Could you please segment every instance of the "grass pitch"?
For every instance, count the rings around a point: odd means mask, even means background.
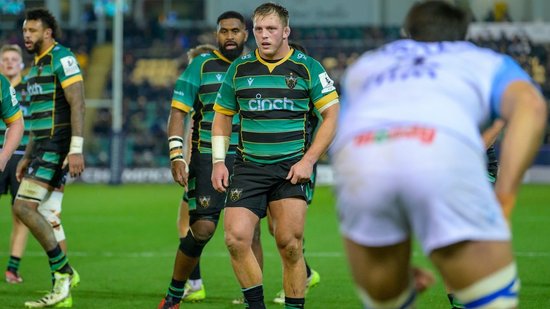
[[[135,185],[113,186],[74,184],[67,186],[63,214],[63,223],[68,239],[70,263],[80,272],[82,279],[81,285],[73,291],[74,308],[155,308],[165,293],[171,277],[174,255],[178,246],[176,215],[182,190],[176,185]],[[320,187],[309,210],[306,231],[306,256],[310,265],[321,274],[321,284],[310,291],[306,303],[309,308],[360,308],[346,261],[337,225],[334,198],[329,187]],[[527,185],[522,189],[513,218],[514,246],[522,281],[521,308],[550,308],[548,293],[550,286],[550,243],[547,239],[550,231],[550,185]],[[181,306],[197,308],[242,308],[231,304],[231,300],[240,296],[240,289],[233,273],[223,241],[223,231],[220,225],[216,234],[203,253],[202,272],[208,298],[204,302]],[[46,256],[31,235],[20,270],[25,282],[19,285],[0,284],[0,308],[22,308],[24,301],[41,297],[50,286],[50,276]],[[262,239],[264,250],[264,291],[268,308],[284,308],[269,302],[281,288],[281,267],[275,245],[264,223]],[[4,196],[0,201],[0,267],[7,265],[11,217],[8,198]],[[449,308],[441,279],[436,285],[419,297],[417,308]],[[415,263],[431,267],[419,250],[415,250]]]

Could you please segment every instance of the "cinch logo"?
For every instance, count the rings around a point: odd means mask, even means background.
[[[257,94],[255,99],[248,100],[249,110],[254,111],[278,110],[289,110],[294,111],[294,102],[291,100],[285,97],[282,99],[262,99],[261,94]]]
[[[39,84],[35,83],[33,84],[27,84],[27,94],[32,96],[37,95],[39,95],[43,93],[42,87]]]

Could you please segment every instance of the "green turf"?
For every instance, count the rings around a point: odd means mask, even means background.
[[[115,187],[76,184],[68,186],[64,205],[63,220],[68,239],[70,262],[81,272],[82,285],[73,291],[74,308],[155,308],[165,292],[170,279],[174,255],[178,242],[175,221],[181,191],[176,185],[130,185]],[[321,284],[310,292],[307,302],[309,308],[359,308],[360,304],[356,297],[337,229],[334,201],[330,188],[318,188],[314,202],[309,211],[306,233],[307,257],[311,266],[321,274]],[[532,185],[523,188],[514,216],[514,244],[522,279],[522,308],[550,308],[548,293],[550,286],[550,241],[544,240],[550,233],[550,186]],[[204,251],[202,269],[208,297],[205,302],[188,306],[196,308],[241,308],[229,303],[241,293],[232,271],[220,229]],[[20,285],[10,285],[0,282],[0,308],[21,308],[24,301],[41,297],[43,291],[49,288],[49,272],[46,256],[32,238],[21,264],[21,273],[26,281]],[[265,253],[264,287],[266,300],[270,301],[281,287],[281,268],[278,255],[272,240],[264,225],[263,241]],[[7,206],[8,198],[2,197],[0,211],[0,233],[3,237],[0,249],[0,268],[7,264],[9,237],[11,217]],[[440,279],[437,285],[420,297],[417,308],[448,308],[445,293]],[[426,259],[417,253],[414,262],[426,265]],[[283,308],[281,306],[268,303],[268,308]]]

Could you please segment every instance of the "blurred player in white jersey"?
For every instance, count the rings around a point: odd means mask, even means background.
[[[340,225],[353,275],[365,308],[413,308],[416,294],[411,274],[410,254],[413,234],[418,239],[424,252],[433,262],[457,300],[468,308],[514,308],[518,306],[519,281],[510,241],[510,232],[502,211],[512,206],[524,173],[538,149],[546,123],[547,105],[527,74],[510,58],[464,41],[469,22],[467,14],[444,1],[427,1],[414,5],[406,19],[404,30],[410,38],[391,43],[365,55],[347,71],[343,86],[342,114],[336,140],[333,146],[333,164],[336,176]],[[501,149],[499,179],[493,191],[487,179],[485,149],[480,132],[496,118],[503,118],[507,127]]]

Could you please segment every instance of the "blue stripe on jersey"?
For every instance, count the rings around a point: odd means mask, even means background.
[[[491,112],[491,116],[493,119],[501,116],[501,101],[503,93],[511,82],[523,80],[528,82],[532,82],[532,81],[528,74],[509,56],[504,56],[503,61],[500,67],[497,71],[494,77],[492,85],[492,91],[490,99]]]
[[[496,291],[493,293],[463,305],[467,308],[476,308],[490,303],[496,299],[501,297],[506,298],[517,298],[518,296],[517,291],[512,290],[513,286],[517,284],[517,277],[513,277],[515,278],[506,286],[500,290]]]

